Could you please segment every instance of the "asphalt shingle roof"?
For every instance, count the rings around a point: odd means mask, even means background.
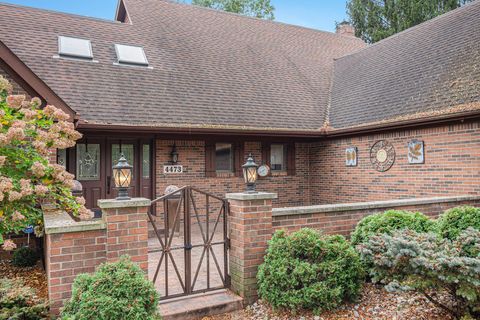
[[[223,12],[160,0],[126,0],[126,6],[133,24],[124,24],[42,10],[0,4],[0,39],[7,46],[73,109],[79,113],[82,121],[105,124],[156,126],[196,126],[245,127],[280,129],[314,130],[320,127],[325,117],[334,59],[366,45],[358,39],[279,23],[240,16]],[[76,61],[52,58],[58,51],[56,38],[60,35],[91,39],[95,62]],[[114,65],[115,58],[114,43],[143,46],[152,69]]]
[[[343,129],[403,119],[433,116],[446,112],[463,110],[461,106],[480,109],[480,0],[472,3],[367,47],[360,39],[275,22],[256,19],[164,0],[124,0],[132,23],[122,23],[0,3],[0,40],[9,48],[41,79],[74,110],[80,114],[80,121],[95,124],[164,127],[190,127],[314,131],[324,128]],[[91,39],[95,62],[52,58],[58,53],[58,35]],[[143,46],[151,68],[117,66],[114,43]]]

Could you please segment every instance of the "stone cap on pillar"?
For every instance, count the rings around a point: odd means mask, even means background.
[[[98,203],[99,208],[104,209],[126,208],[133,207],[147,207],[151,205],[151,200],[146,198],[132,198],[128,200],[102,199],[98,200],[97,205]]]
[[[250,200],[260,200],[277,199],[278,197],[277,193],[260,192],[252,193],[242,192],[244,193],[227,193],[226,195],[226,199],[231,200],[249,201]]]

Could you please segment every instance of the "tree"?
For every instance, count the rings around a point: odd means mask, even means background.
[[[55,149],[64,149],[75,145],[75,141],[81,138],[81,134],[74,129],[73,123],[68,121],[69,115],[61,110],[49,105],[42,109],[40,108],[41,102],[39,98],[34,98],[30,101],[26,100],[24,95],[9,95],[12,88],[8,81],[0,75],[0,243],[5,251],[15,249],[15,244],[8,239],[4,241],[4,236],[13,233],[19,233],[28,226],[35,226],[35,234],[41,235],[43,223],[41,204],[47,202],[56,205],[60,208],[82,219],[89,219],[93,213],[84,206],[85,201],[82,197],[76,198],[70,193],[73,185],[73,175],[65,171],[65,167],[49,163],[50,150]]]
[[[270,0],[192,0],[192,4],[201,6],[225,11],[263,19],[274,20],[274,12],[275,8],[271,5]]]
[[[459,7],[474,0],[348,0],[347,5],[347,13],[349,16],[352,24],[355,28],[356,36],[361,38],[368,43],[373,43],[428,20]]]

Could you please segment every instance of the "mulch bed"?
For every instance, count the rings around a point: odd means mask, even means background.
[[[32,288],[36,291],[36,295],[41,299],[48,300],[48,291],[46,275],[40,263],[36,267],[23,268],[19,268],[11,265],[10,261],[0,260],[0,278],[15,279],[19,279],[23,280],[24,284]]]
[[[361,297],[357,303],[345,304],[338,309],[333,311],[325,312],[319,315],[314,315],[310,312],[300,312],[294,315],[287,312],[275,312],[267,305],[261,301],[242,310],[226,314],[209,317],[205,317],[201,320],[239,320],[243,319],[258,320],[291,320],[295,319],[304,320],[326,320],[365,319],[414,320],[452,320],[453,318],[442,310],[438,308],[431,303],[422,295],[411,292],[405,293],[390,293],[386,291],[381,287],[369,283],[364,285]]]

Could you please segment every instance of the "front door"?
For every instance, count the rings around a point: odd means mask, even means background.
[[[81,140],[70,153],[69,171],[75,174],[76,179],[80,181],[83,187],[83,194],[86,200],[86,206],[94,211],[98,217],[100,210],[97,206],[97,200],[104,198],[115,198],[117,193],[112,176],[112,168],[118,161],[123,153],[129,164],[133,166],[131,187],[129,193],[131,197],[141,197],[152,198],[153,181],[152,180],[152,141],[143,139],[112,139],[106,137],[102,138],[89,138]]]

